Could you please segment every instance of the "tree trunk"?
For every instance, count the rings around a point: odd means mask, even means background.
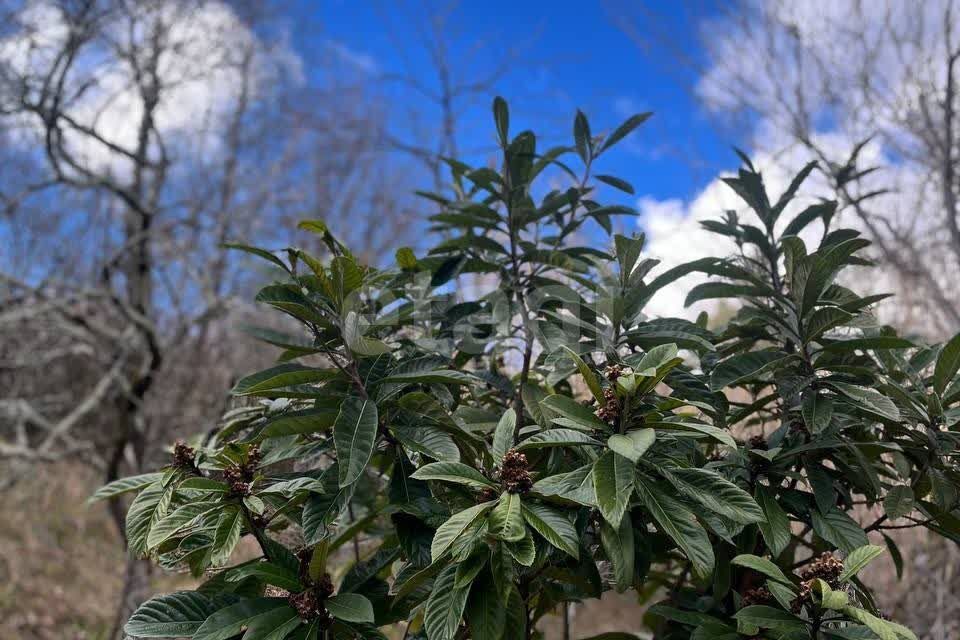
[[[123,628],[126,622],[139,605],[151,595],[150,579],[152,567],[149,560],[140,559],[132,556],[128,556],[125,569],[123,589],[118,604],[118,608],[111,633],[109,637],[113,640],[126,640],[130,637],[123,632]]]

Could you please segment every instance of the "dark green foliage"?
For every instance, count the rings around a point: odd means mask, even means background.
[[[362,266],[320,221],[304,223],[327,247],[324,260],[290,249],[287,263],[262,250],[236,246],[282,267],[281,278],[256,297],[301,324],[300,337],[259,330],[256,334],[283,349],[278,365],[238,381],[233,392],[248,404],[227,414],[221,428],[177,448],[174,463],[157,473],[117,481],[95,494],[98,499],[138,491],[127,521],[132,551],[208,577],[198,590],[163,596],[146,603],[126,626],[132,636],[260,640],[381,637],[380,626],[407,623],[407,635],[435,640],[530,638],[540,617],[567,603],[635,587],[640,601],[668,596],[648,613],[650,628],[661,638],[914,638],[908,630],[883,618],[856,573],[884,550],[869,543],[887,527],[922,526],[960,542],[957,466],[960,337],[943,347],[915,345],[876,323],[868,309],[879,297],[862,298],[837,280],[847,265],[862,265],[867,244],[854,230],[833,228],[833,203],[816,204],[789,220],[786,211],[811,165],[780,198],[771,198],[752,166],[727,181],[754,215],[730,215],[706,228],[736,240],[739,254],[702,260],[655,274],[657,261],[643,256],[643,236],[613,236],[609,252],[578,242],[595,223],[609,232],[612,215],[633,214],[628,208],[597,203],[591,170],[608,148],[644,121],[636,116],[604,138],[577,112],[573,146],[541,150],[532,131],[510,137],[507,104],[498,98],[493,111],[502,154],[499,172],[450,160],[452,193],[426,195],[444,208],[430,220],[446,240],[422,257],[401,248],[396,271]],[[643,308],[656,292],[693,271],[711,276],[687,300],[737,297],[740,311],[719,333],[680,318],[648,318]],[[467,274],[484,274],[493,282],[487,294],[452,295],[449,283]],[[231,552],[244,535],[256,538],[263,557],[230,567]],[[533,185],[548,168],[569,178],[569,187],[542,195]],[[824,229],[818,246],[808,246],[795,234],[819,219]],[[362,556],[335,563],[362,536]],[[629,185],[611,176],[595,178],[630,193]]]

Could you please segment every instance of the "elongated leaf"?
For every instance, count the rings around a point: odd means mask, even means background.
[[[489,530],[491,535],[507,541],[518,541],[524,538],[526,534],[522,512],[523,506],[519,494],[505,492],[491,512],[489,518]]]
[[[944,391],[960,369],[960,334],[959,333],[944,345],[938,356],[935,366],[933,378],[934,389],[938,394],[943,395]]]
[[[239,582],[248,577],[254,577],[266,584],[296,592],[302,588],[297,573],[294,569],[271,562],[261,561],[241,565],[225,571],[225,578],[227,582]]]
[[[802,416],[809,430],[813,433],[820,433],[828,427],[832,418],[833,412],[833,401],[831,397],[827,395],[812,389],[804,390],[802,402]]]
[[[850,553],[855,549],[869,544],[867,536],[859,524],[848,515],[840,510],[834,509],[823,515],[817,510],[812,511],[812,522],[814,531],[822,538],[846,553]]]
[[[155,483],[146,488],[135,498],[127,512],[125,526],[128,545],[132,553],[139,556],[147,555],[148,550],[148,536],[153,526],[167,514],[175,489],[173,484],[164,487],[159,483]]]
[[[500,593],[489,571],[484,571],[477,578],[470,589],[465,618],[470,628],[472,640],[501,640],[505,629],[506,617],[506,603],[501,598]]]
[[[279,437],[324,431],[334,425],[338,411],[329,409],[308,409],[300,411],[295,411],[278,416],[269,420],[260,433],[260,437],[266,438]]]
[[[600,152],[605,151],[627,136],[652,116],[652,112],[646,112],[633,115],[627,120],[619,126],[605,138],[600,148]]]
[[[914,508],[914,493],[912,488],[907,485],[898,485],[891,488],[883,500],[884,513],[891,519],[896,519],[904,516],[910,513]]]
[[[899,410],[892,400],[875,390],[850,384],[835,382],[829,382],[831,386],[849,399],[857,406],[869,413],[891,421],[900,421],[900,416]]]
[[[368,623],[374,623],[374,612],[372,604],[365,596],[354,593],[341,593],[328,598],[325,602],[325,607],[335,618],[349,622]]]
[[[380,383],[407,383],[430,384],[449,384],[470,385],[477,384],[481,382],[476,376],[460,371],[442,369],[430,371],[415,371],[393,374],[381,380]]]
[[[844,560],[844,569],[839,578],[840,581],[846,581],[856,575],[874,559],[883,554],[883,548],[875,545],[867,545],[862,547],[857,548],[850,552]]]
[[[757,501],[764,514],[764,518],[758,524],[764,540],[774,556],[779,555],[791,541],[790,521],[786,513],[771,494],[769,489],[759,485],[756,490]]]
[[[235,396],[259,395],[287,387],[297,385],[324,382],[338,376],[339,372],[334,369],[320,369],[293,363],[286,363],[264,370],[241,379],[235,385],[231,392]]]
[[[565,426],[590,431],[598,430],[604,431],[609,429],[608,425],[598,419],[594,414],[592,410],[578,403],[570,397],[558,394],[548,396],[542,400],[540,404],[545,416],[549,418],[551,422]]]
[[[736,355],[721,362],[712,372],[710,378],[710,389],[716,392],[728,386],[733,386],[742,382],[754,379],[777,366],[780,361],[788,357],[784,352],[774,351],[756,351]]]
[[[390,346],[378,339],[364,335],[365,327],[359,315],[354,311],[350,311],[344,320],[343,329],[344,340],[351,352],[358,355],[370,357],[390,353],[392,350]]]
[[[198,502],[185,504],[164,517],[151,528],[147,538],[147,548],[153,549],[182,530],[193,524],[202,516],[221,507],[221,502]]]
[[[636,484],[643,502],[658,525],[683,551],[690,561],[696,574],[704,579],[712,573],[715,562],[714,552],[707,533],[697,521],[693,513],[685,506],[673,498],[654,483],[638,476]]]
[[[334,438],[339,466],[339,482],[341,487],[351,485],[361,476],[372,455],[376,441],[378,426],[378,413],[376,404],[370,400],[357,397],[347,397],[341,405],[340,412],[334,424]]]
[[[601,543],[606,554],[612,565],[616,590],[621,593],[633,585],[635,564],[635,549],[633,527],[629,514],[624,514],[623,521],[615,528],[605,521],[601,523]]]
[[[759,572],[789,587],[794,588],[794,584],[783,572],[780,568],[768,559],[749,554],[741,554],[732,559],[732,564],[749,568]]]
[[[245,600],[220,610],[209,617],[193,635],[193,640],[227,640],[240,633],[243,629],[256,624],[258,619],[268,616],[276,610],[289,608],[286,599],[276,598],[256,598]]]
[[[240,539],[243,523],[243,515],[239,508],[226,509],[222,514],[214,535],[210,563],[216,566],[227,562]]]
[[[429,640],[453,640],[459,626],[467,600],[470,587],[456,588],[454,584],[456,572],[456,565],[451,565],[442,571],[436,578],[429,598],[426,604],[424,616],[424,624]]]
[[[457,462],[433,462],[419,468],[410,477],[419,480],[434,480],[466,485],[477,489],[496,488],[494,484],[475,469],[463,463]]]
[[[592,474],[597,503],[603,517],[614,526],[619,526],[628,505],[633,492],[634,464],[628,459],[611,451],[607,451],[594,463]]]
[[[716,513],[739,523],[746,524],[758,522],[764,519],[763,511],[748,493],[714,471],[700,468],[685,468],[683,469],[672,469],[665,475],[682,493]]]
[[[198,630],[205,620],[217,610],[217,604],[209,596],[193,591],[181,591],[158,596],[142,604],[133,614],[124,626],[124,631],[127,635],[139,638],[164,638],[191,637]]]
[[[579,372],[596,400],[601,404],[605,402],[602,388],[595,374],[579,355],[568,347],[564,346],[563,348],[574,362]]]
[[[579,537],[574,526],[562,512],[546,505],[534,502],[523,503],[523,516],[525,521],[550,544],[575,558],[579,558]]]
[[[628,432],[625,434],[616,434],[610,437],[607,442],[608,446],[611,450],[636,463],[650,447],[654,442],[656,437],[656,433],[654,429],[647,428]]]
[[[496,501],[491,501],[474,506],[454,514],[436,530],[431,546],[431,554],[432,562],[437,562],[464,531],[488,511],[496,505]]]
[[[763,628],[790,631],[806,629],[806,625],[803,619],[786,611],[763,605],[751,605],[738,611],[734,616],[738,621],[754,625]]]
[[[591,437],[582,431],[571,429],[557,428],[539,432],[520,442],[516,447],[517,451],[542,448],[568,446],[586,445],[601,446],[601,442]]]
[[[88,504],[101,500],[110,498],[130,492],[137,491],[145,488],[158,481],[163,477],[163,473],[148,473],[115,480],[101,487],[88,499]]]
[[[500,419],[494,433],[492,452],[494,465],[499,465],[502,460],[505,453],[513,446],[517,422],[517,416],[515,411],[511,408],[506,411]]]

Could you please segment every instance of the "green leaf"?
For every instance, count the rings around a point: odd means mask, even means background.
[[[532,566],[536,557],[536,546],[531,535],[529,533],[519,541],[509,542],[504,542],[504,547],[510,555],[520,564],[527,567]]]
[[[260,248],[238,243],[224,243],[220,246],[224,248],[242,251],[259,257],[272,263],[289,273],[289,269],[285,263],[279,258],[270,252]]]
[[[833,509],[825,515],[816,510],[811,511],[813,529],[819,536],[845,553],[849,553],[858,547],[869,545],[868,537],[859,524],[847,514],[837,509]]]
[[[810,431],[815,434],[822,432],[829,426],[833,413],[833,399],[829,396],[813,389],[808,389],[803,392],[801,411],[803,419]]]
[[[634,188],[630,183],[626,181],[611,175],[595,174],[594,178],[601,182],[609,185],[619,190],[632,195],[635,193]]]
[[[636,484],[640,495],[646,507],[663,532],[667,534],[683,551],[692,564],[695,573],[702,578],[706,578],[712,573],[715,562],[714,552],[707,533],[697,521],[695,515],[685,506],[660,488],[657,484],[638,476]]]
[[[301,625],[301,620],[295,609],[287,604],[261,616],[250,622],[243,636],[244,640],[284,640],[289,633]]]
[[[806,341],[814,340],[827,331],[848,322],[856,316],[837,307],[827,306],[816,310],[810,317],[806,325]]]
[[[589,445],[598,446],[603,444],[583,432],[575,429],[554,428],[539,432],[523,440],[516,447],[517,452],[532,449],[567,446]]]
[[[334,425],[338,414],[336,409],[308,409],[286,413],[273,418],[269,419],[260,432],[259,437],[268,438],[319,432],[327,430]]]
[[[904,516],[913,511],[915,502],[913,489],[908,485],[897,485],[890,488],[883,500],[884,513],[891,519],[896,519]]]
[[[734,565],[746,567],[761,573],[795,590],[794,584],[783,572],[780,568],[768,559],[749,554],[742,554],[733,558],[731,562]]]
[[[938,394],[943,395],[944,391],[960,369],[960,334],[957,334],[943,346],[937,358],[933,377],[934,389]]]
[[[392,431],[397,440],[407,449],[421,454],[438,461],[458,462],[460,458],[460,452],[452,436],[436,426],[425,424],[418,427],[394,427]]]
[[[734,616],[739,622],[751,624],[763,628],[791,631],[806,629],[806,625],[803,619],[788,612],[768,606],[760,605],[752,605],[739,610]]]
[[[372,604],[365,596],[354,593],[341,593],[328,598],[324,604],[331,615],[338,619],[349,622],[366,623],[374,623],[374,612]]]
[[[172,483],[165,488],[158,482],[147,487],[135,498],[127,512],[125,524],[125,529],[128,545],[132,553],[139,556],[147,555],[148,549],[147,537],[152,527],[167,514],[176,486]]]
[[[381,340],[364,336],[365,326],[358,313],[349,310],[343,324],[343,334],[346,345],[352,353],[363,356],[374,356],[391,353],[392,348]]]
[[[550,544],[576,559],[579,559],[579,537],[574,526],[562,512],[543,504],[537,503],[525,503],[522,510],[524,519],[528,524]]]
[[[511,408],[504,412],[499,421],[494,433],[492,452],[493,461],[494,465],[499,465],[507,451],[513,446],[517,422],[517,416],[515,411]]]
[[[224,506],[219,502],[196,502],[185,504],[164,517],[151,528],[147,538],[147,548],[151,550],[194,523],[206,514]]]
[[[235,507],[226,510],[222,513],[215,532],[211,552],[210,561],[212,565],[218,566],[226,563],[229,559],[240,538],[243,526],[243,515],[240,509]]]
[[[507,147],[509,139],[509,112],[507,103],[501,96],[496,96],[493,102],[493,110],[494,118],[499,140],[502,147]]]
[[[575,352],[564,345],[563,348],[574,362],[578,370],[594,397],[602,405],[605,401],[602,388],[594,373],[582,358]]]
[[[592,157],[592,139],[589,124],[587,118],[578,108],[574,123],[574,131],[573,129],[576,150],[581,159],[584,163],[588,163]]]
[[[504,492],[489,516],[489,532],[496,537],[508,541],[518,541],[524,538],[526,534],[522,512],[522,502],[519,494]]]
[[[372,455],[376,442],[378,427],[378,413],[376,404],[368,399],[352,396],[344,399],[341,405],[339,414],[334,424],[334,439],[339,467],[339,481],[341,488],[353,484],[362,474]]]
[[[294,592],[298,591],[302,588],[295,570],[272,562],[264,561],[259,561],[240,565],[225,571],[226,581],[232,583],[239,582],[249,577],[253,577],[261,582]]]
[[[477,470],[463,463],[442,461],[427,464],[416,470],[410,477],[419,480],[436,480],[466,485],[477,489],[496,488],[496,485],[486,478]]]
[[[899,410],[892,400],[873,389],[839,382],[829,382],[830,386],[845,396],[855,405],[871,414],[878,416],[884,419],[896,422],[900,420]]]
[[[633,585],[635,568],[635,550],[633,526],[629,514],[625,513],[621,522],[617,527],[613,527],[607,522],[601,522],[601,543],[609,561],[611,562],[616,589],[620,594]]]
[[[756,492],[757,502],[764,514],[764,519],[758,523],[762,535],[773,556],[777,556],[790,544],[791,536],[790,521],[786,513],[766,487],[757,485]]]
[[[846,592],[840,591],[835,591],[824,581],[818,578],[814,580],[811,586],[811,591],[819,596],[821,607],[828,609],[840,611],[848,605],[849,598]]]
[[[675,359],[678,353],[678,346],[674,343],[668,343],[653,347],[647,351],[636,366],[634,367],[637,372],[642,372],[649,369],[658,370]]]
[[[454,584],[456,572],[456,565],[451,565],[442,571],[435,580],[428,600],[425,607],[424,618],[424,624],[429,640],[453,640],[459,627],[469,593],[469,588],[456,588]]]
[[[559,394],[553,394],[543,399],[540,404],[545,415],[554,423],[589,431],[604,431],[609,429],[608,425],[598,419],[590,408],[584,406],[567,396]]]
[[[608,149],[631,133],[653,115],[651,111],[634,115],[629,118],[606,137],[603,142],[598,153]]]
[[[209,617],[193,635],[193,640],[227,640],[238,634],[243,630],[256,624],[258,620],[267,617],[279,609],[289,609],[286,599],[276,598],[254,598],[237,603],[220,610]]]
[[[607,451],[594,463],[592,475],[598,507],[605,520],[615,526],[619,526],[628,505],[633,492],[634,464],[628,459],[612,451]]]
[[[610,437],[607,443],[609,448],[616,453],[636,463],[650,447],[654,443],[656,436],[655,430],[650,428],[646,428],[637,430],[630,431],[625,434],[616,434]]]
[[[471,385],[477,384],[481,381],[476,377],[463,371],[440,369],[431,371],[413,371],[393,374],[381,380],[380,383],[406,383],[429,384],[448,384]]]
[[[127,635],[139,638],[162,638],[191,637],[209,616],[217,611],[217,604],[206,595],[193,591],[180,591],[173,593],[154,597],[141,605],[133,614],[124,626],[124,631]]]
[[[682,493],[712,511],[741,524],[750,524],[764,520],[764,513],[751,496],[745,491],[714,471],[701,468],[679,468],[663,473]]]
[[[234,396],[257,396],[290,386],[323,382],[330,380],[340,374],[336,370],[315,368],[293,363],[286,363],[264,370],[241,379],[235,385],[231,392]]]
[[[395,253],[395,258],[398,266],[405,271],[416,270],[418,262],[415,254],[410,247],[400,247]]]
[[[488,511],[496,505],[497,501],[491,501],[474,506],[454,514],[436,530],[431,546],[431,554],[432,562],[437,562],[464,531]]]
[[[728,386],[733,386],[742,382],[756,379],[764,373],[773,369],[776,365],[789,356],[779,351],[754,351],[733,356],[719,363],[712,372],[710,378],[710,387],[712,391],[719,391]]]
[[[867,545],[855,549],[848,554],[844,561],[844,569],[839,578],[840,581],[846,581],[856,575],[874,559],[883,554],[883,548],[875,545]]]
[[[149,473],[117,479],[99,488],[88,500],[88,504],[101,500],[110,498],[130,492],[138,491],[145,488],[158,481],[163,477],[163,473]]]
[[[506,603],[502,601],[496,584],[489,571],[485,571],[479,576],[470,589],[470,593],[466,608],[465,618],[470,628],[470,639],[475,640],[501,640],[503,635],[506,621]]]
[[[895,628],[892,624],[877,617],[862,609],[852,606],[848,606],[842,610],[848,617],[864,625],[868,628],[881,640],[898,640],[898,634]],[[915,636],[908,632],[910,635],[902,634],[906,637],[911,637],[915,640]]]

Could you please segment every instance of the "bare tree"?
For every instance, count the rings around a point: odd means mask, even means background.
[[[776,159],[803,155],[819,161],[825,181],[835,191],[846,215],[875,241],[881,263],[896,276],[899,309],[909,315],[899,320],[939,337],[951,333],[960,323],[956,283],[960,268],[960,227],[958,159],[958,61],[960,57],[960,7],[955,0],[933,0],[919,4],[897,0],[862,0],[794,2],[772,0],[765,2],[744,1],[724,8],[721,16],[701,25],[707,60],[673,50],[676,61],[696,74],[696,93],[712,111],[737,128],[755,133],[754,149]],[[655,30],[643,27],[659,20],[651,10],[629,19],[617,12],[623,30],[643,46],[669,47],[664,40],[650,42]]]
[[[8,170],[0,181],[0,234],[11,249],[0,253],[0,463],[7,469],[25,471],[71,457],[99,468],[107,481],[142,469],[152,441],[167,441],[177,432],[213,420],[221,411],[229,379],[250,366],[255,353],[237,346],[234,325],[242,312],[233,297],[247,286],[234,258],[220,247],[228,239],[287,242],[286,222],[320,215],[336,226],[348,221],[359,250],[377,251],[386,237],[393,241],[412,225],[389,193],[390,172],[371,153],[380,130],[362,88],[311,84],[282,36],[273,37],[257,5],[200,0],[132,2],[125,0],[28,3],[6,12],[0,43],[0,128]],[[130,559],[117,627],[145,595],[147,564]],[[113,513],[122,534],[124,509],[118,504]],[[311,97],[310,117],[298,106]],[[365,217],[367,207],[379,213],[375,220]]]

